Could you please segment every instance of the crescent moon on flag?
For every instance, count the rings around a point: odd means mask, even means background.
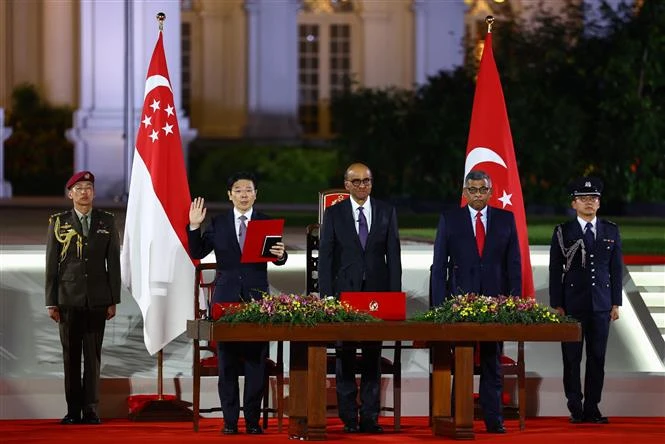
[[[146,79],[145,89],[144,94],[144,101],[150,91],[160,86],[166,86],[171,90],[170,84],[167,78],[163,76],[159,75],[153,75]]]
[[[505,161],[493,150],[489,148],[483,147],[475,147],[470,151],[466,157],[465,164],[465,168],[464,177],[478,164],[485,162],[492,162],[507,168]]]

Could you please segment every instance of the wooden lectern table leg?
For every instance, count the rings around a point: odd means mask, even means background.
[[[433,434],[439,436],[445,436],[449,430],[452,421],[451,412],[451,352],[449,343],[435,342],[431,344],[432,362],[431,413],[432,415],[431,422]]]
[[[307,401],[307,440],[326,440],[326,343],[310,343],[308,347],[308,362],[307,385],[308,394]]]
[[[454,418],[451,414],[451,398],[450,394],[451,370],[451,356],[450,343],[434,343],[433,350],[432,424],[434,434],[440,436],[446,436],[456,439],[474,439],[473,426],[473,343],[455,343],[455,407]]]
[[[193,368],[193,429],[195,432],[199,432],[200,409],[200,386],[201,380],[200,357],[200,345],[198,339],[194,339]]]
[[[455,348],[455,416],[454,418],[455,428],[454,439],[474,439],[473,424],[473,413],[474,409],[473,394],[473,343],[456,343]]]
[[[307,370],[308,360],[307,343],[303,342],[290,342],[290,348],[289,389],[289,426],[288,431],[289,437],[297,439],[303,439],[307,437],[307,399],[308,395],[307,386]]]

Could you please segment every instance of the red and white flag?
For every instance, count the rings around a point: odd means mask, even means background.
[[[154,354],[186,330],[186,321],[193,318],[193,296],[195,264],[189,255],[186,229],[190,204],[190,195],[172,89],[170,83],[163,44],[163,37],[160,31],[147,74],[143,109],[134,152],[121,260],[122,280],[140,307],[144,323],[144,341],[149,354]]]
[[[488,32],[485,41],[477,79],[465,162],[464,177],[473,169],[482,170],[489,174],[493,183],[493,192],[489,205],[513,212],[516,222],[520,247],[522,270],[522,297],[535,297],[529,250],[527,229],[523,198],[512,138],[511,132],[501,85],[492,50],[492,35]]]

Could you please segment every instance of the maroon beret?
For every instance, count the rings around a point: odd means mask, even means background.
[[[66,186],[67,189],[71,189],[72,186],[78,182],[85,181],[91,181],[94,185],[94,175],[89,171],[82,171],[77,173],[76,173],[67,181]]]

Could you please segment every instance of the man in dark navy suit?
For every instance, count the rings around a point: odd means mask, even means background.
[[[575,424],[585,422],[604,424],[610,421],[600,413],[598,406],[601,396],[604,379],[604,366],[610,322],[619,319],[619,308],[622,303],[622,273],[623,265],[619,228],[612,222],[597,218],[603,184],[599,179],[584,177],[577,180],[571,185],[572,207],[576,213],[575,219],[559,225],[554,230],[550,250],[549,281],[550,303],[560,314],[572,316],[581,323],[583,342],[562,342],[563,370],[563,380],[568,409],[571,414],[569,421]],[[586,365],[584,395],[581,386],[580,371],[583,343],[586,342]]]
[[[440,219],[435,240],[432,273],[432,305],[439,305],[447,298],[462,294],[471,293],[488,296],[510,295],[519,296],[522,290],[521,261],[515,219],[511,212],[486,205],[492,193],[492,183],[490,177],[482,171],[470,171],[464,181],[463,193],[468,205],[443,214]],[[501,405],[500,343],[495,342],[480,342],[480,399],[487,431],[491,433],[505,433]]]
[[[362,163],[354,163],[347,168],[344,177],[344,184],[351,197],[326,209],[324,214],[320,240],[318,274],[320,296],[336,296],[345,291],[401,291],[401,268],[400,245],[396,213],[394,207],[370,197],[372,186],[372,175],[370,169]],[[364,342],[359,344],[342,343],[337,350],[336,381],[339,415],[343,422],[345,432],[381,433],[383,429],[378,423],[380,403],[380,374],[381,342]],[[361,345],[363,364],[360,388],[360,422],[358,422],[358,408],[356,401],[358,391],[354,369],[356,345]]]
[[[256,179],[252,173],[240,172],[231,176],[227,182],[227,191],[229,199],[233,204],[233,209],[214,217],[202,236],[200,228],[206,214],[203,198],[197,197],[191,204],[189,218],[189,245],[191,256],[198,259],[204,258],[214,249],[217,263],[217,272],[215,290],[212,303],[223,302],[236,302],[262,298],[269,290],[266,263],[240,263],[243,244],[248,222],[252,220],[269,219],[267,215],[254,210],[253,206],[257,196]],[[219,371],[218,390],[224,418],[223,434],[238,434],[239,398],[238,367],[244,358],[245,381],[243,405],[247,434],[259,434],[264,433],[259,425],[260,408],[264,386],[264,375],[268,346],[268,342],[257,342],[229,343],[217,342]],[[282,265],[288,260],[283,242],[278,242],[269,251],[277,257],[275,265]]]

